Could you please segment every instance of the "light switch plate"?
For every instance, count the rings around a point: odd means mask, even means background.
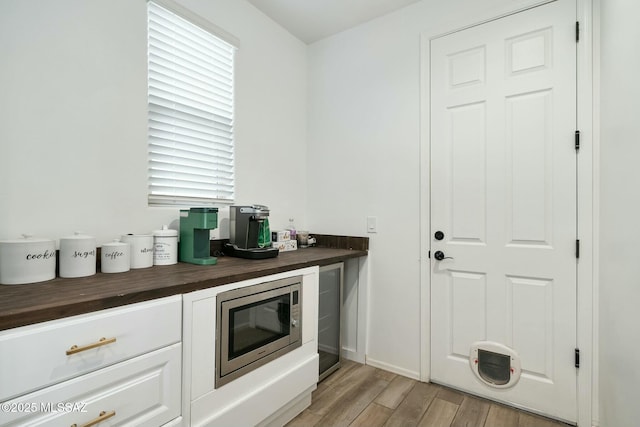
[[[368,216],[367,219],[367,233],[377,233],[377,217],[373,216]]]

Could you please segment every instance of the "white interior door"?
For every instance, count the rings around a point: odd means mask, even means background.
[[[569,421],[577,419],[575,350],[576,342],[576,154],[574,143],[576,120],[576,76],[575,1],[560,0],[432,40],[431,45],[431,380]],[[522,376],[514,387],[503,389],[492,388],[477,379],[469,365],[470,346],[477,341],[493,341],[515,350],[521,358]],[[451,258],[435,260],[436,250]],[[434,237],[437,230],[445,235],[440,241]]]

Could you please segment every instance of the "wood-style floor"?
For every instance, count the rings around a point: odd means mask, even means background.
[[[424,383],[368,366],[344,360],[340,369],[320,383],[313,394],[311,406],[287,424],[287,427],[311,427],[358,426],[369,427],[384,426],[459,427],[568,427],[564,424],[434,384]]]

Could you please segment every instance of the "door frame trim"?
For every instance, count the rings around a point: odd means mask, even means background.
[[[598,327],[598,263],[598,200],[599,176],[597,166],[599,158],[599,139],[595,133],[599,128],[599,113],[593,97],[599,97],[599,92],[594,92],[594,82],[598,82],[599,59],[597,42],[599,15],[598,0],[575,0],[577,19],[580,23],[580,40],[577,46],[577,127],[581,132],[581,148],[577,159],[578,189],[578,213],[577,230],[581,245],[579,261],[577,265],[577,329],[576,334],[577,344],[581,351],[581,366],[577,371],[577,422],[579,426],[597,425],[598,415]],[[420,257],[422,261],[420,267],[420,380],[430,381],[430,334],[431,322],[430,299],[431,284],[430,279],[431,261],[428,257],[431,243],[430,213],[430,41],[434,39],[554,1],[550,0],[540,1],[532,0],[525,6],[517,8],[507,5],[498,10],[491,10],[484,16],[472,22],[462,20],[423,32],[420,37]]]

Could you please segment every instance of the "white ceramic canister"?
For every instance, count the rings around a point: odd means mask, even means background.
[[[167,225],[163,225],[161,230],[153,230],[154,242],[154,256],[153,261],[154,265],[171,265],[177,263],[178,247],[178,230],[169,229]]]
[[[25,234],[22,239],[6,240],[0,241],[0,284],[7,285],[23,284],[40,282],[50,280],[55,278],[56,261],[56,248],[54,240],[48,239],[35,238]]]
[[[73,278],[90,276],[96,274],[96,240],[93,236],[84,235],[79,232],[75,232],[74,235],[60,238],[59,269],[59,275],[63,278]]]
[[[130,244],[130,268],[135,269],[153,267],[153,235],[149,234],[128,234],[122,236],[122,241]]]
[[[113,242],[103,244],[101,250],[101,271],[104,273],[115,273],[126,272],[130,270],[130,264],[131,260],[129,243],[123,242],[116,238]]]

